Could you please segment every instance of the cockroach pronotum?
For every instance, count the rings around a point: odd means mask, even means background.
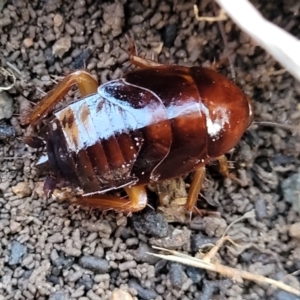
[[[47,156],[43,156],[49,167],[51,176],[45,183],[44,191],[50,193],[58,182],[68,182],[74,193],[77,203],[99,208],[121,210],[130,212],[142,210],[147,204],[146,184],[177,177],[194,171],[193,180],[189,191],[186,207],[188,211],[193,211],[205,174],[205,164],[216,158],[220,163],[220,171],[226,176],[233,177],[228,171],[226,158],[224,154],[234,147],[252,122],[252,108],[250,99],[234,84],[225,77],[210,69],[199,67],[187,67],[176,65],[163,65],[132,54],[129,61],[140,68],[125,74],[119,79],[110,81],[99,86],[95,79],[87,71],[77,71],[68,75],[28,114],[24,116],[22,124],[41,125],[40,133],[34,138],[32,137],[30,145],[37,147],[44,141],[46,145]],[[76,83],[83,98],[76,100],[62,108],[55,111],[55,106],[68,92]],[[106,194],[106,192],[123,187],[130,198],[126,199]],[[43,126],[42,119],[51,115]]]

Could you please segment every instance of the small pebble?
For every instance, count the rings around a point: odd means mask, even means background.
[[[66,255],[71,256],[77,257],[81,256],[81,250],[76,247],[74,247],[74,241],[70,239],[67,239],[65,243],[65,247],[63,248],[63,252],[64,251]]]
[[[81,52],[80,55],[77,56],[72,64],[73,68],[76,69],[83,69],[87,64],[88,59],[91,57],[92,53],[93,52],[89,49],[86,50]]]
[[[71,46],[71,38],[69,37],[63,37],[65,38],[60,38],[60,39],[56,41],[52,47],[52,51],[53,55],[55,55],[61,58],[62,58],[65,53],[68,52]]]
[[[203,234],[199,233],[200,234],[193,235],[191,239],[191,247],[192,251],[196,252],[200,249],[207,246],[211,245],[215,245],[218,239],[213,237],[204,236]]]
[[[294,238],[300,239],[300,222],[296,222],[298,223],[295,223],[291,225],[290,226],[289,231],[289,235]]]
[[[189,278],[187,278],[183,283],[181,288],[183,291],[187,291],[193,283],[193,281]]]
[[[154,15],[150,20],[150,25],[153,26],[154,26],[160,22],[162,18],[162,14],[158,12],[154,14]]]
[[[111,225],[107,222],[106,221],[98,222],[83,221],[82,225],[87,231],[91,232],[95,232],[99,233],[100,237],[105,237],[109,236],[112,232],[113,231]]]
[[[19,182],[18,184],[12,187],[12,189],[13,193],[17,195],[21,198],[27,197],[27,196],[31,195],[32,191],[30,187],[28,182]]]
[[[204,224],[204,229],[207,235],[211,237],[221,237],[222,235],[225,231],[227,227],[226,221],[225,220],[221,218],[211,217],[205,217],[203,218]]]
[[[104,43],[103,42],[102,36],[100,35],[101,34],[95,31],[93,34],[93,39],[96,46],[100,48],[102,47]]]
[[[94,282],[90,275],[84,274],[78,281],[78,283],[80,286],[83,285],[85,290],[87,291],[91,289],[92,289]]]
[[[261,198],[260,198],[255,201],[255,209],[256,215],[259,220],[261,220],[267,217],[267,209],[265,199]]]
[[[56,14],[53,19],[54,25],[55,27],[59,27],[62,23],[63,22],[63,18],[60,14]]]
[[[34,44],[33,39],[31,38],[26,38],[23,40],[23,44],[25,48],[29,48],[33,46]]]
[[[103,15],[103,19],[105,23],[109,30],[111,30],[111,34],[114,38],[122,33],[122,29],[125,22],[125,16],[123,4],[121,2],[117,2],[107,5],[105,8],[104,14]]]
[[[102,300],[102,298],[97,295],[93,290],[89,290],[87,293],[87,295],[90,300]]]
[[[16,130],[12,126],[4,124],[0,124],[0,140],[5,140],[11,138],[13,138],[16,134]]]
[[[140,244],[139,243],[139,239],[137,238],[130,238],[126,240],[126,245],[128,246],[132,246]]]
[[[63,269],[65,268],[66,269],[70,268],[74,262],[74,258],[72,257],[65,257],[62,251],[61,255],[53,260],[53,264],[59,268],[60,270],[61,268]]]
[[[281,290],[277,290],[276,292],[275,290],[274,297],[271,299],[276,300],[300,300],[300,297],[292,294],[293,293],[289,293]]]
[[[147,244],[140,241],[139,246],[136,250],[133,251],[135,260],[139,262],[144,262],[153,265],[159,261],[159,258],[156,257],[152,255],[147,254],[155,251]]]
[[[14,233],[19,232],[22,228],[21,224],[20,223],[13,220],[11,220],[10,223],[10,229],[11,233]]]
[[[0,192],[1,190],[4,194],[6,192],[11,183],[8,181],[4,181],[6,182],[1,182],[0,185]]]
[[[110,279],[110,274],[99,274],[95,275],[93,279],[94,279],[94,281],[98,283],[104,281],[109,281]]]
[[[1,91],[0,94],[0,120],[5,119],[9,119],[12,117],[13,111],[13,100],[9,94],[4,91]]]
[[[3,27],[10,25],[12,22],[11,18],[7,17],[1,17],[0,20],[0,28]]]
[[[55,292],[49,296],[49,300],[69,300],[70,298],[67,292],[65,291],[57,291]]]
[[[11,245],[11,251],[8,263],[10,265],[15,265],[21,262],[21,259],[23,255],[27,253],[27,247],[23,245],[17,241],[13,241]]]
[[[199,283],[205,275],[205,271],[199,268],[193,267],[187,267],[186,269],[186,273],[189,278],[194,282],[192,283]]]
[[[115,289],[112,293],[112,294],[110,299],[113,300],[133,300],[132,296],[127,292],[120,289]]]
[[[283,191],[285,201],[286,201],[292,204],[293,209],[300,213],[300,173],[296,173],[292,175],[283,180],[281,184],[281,187]]]
[[[141,299],[148,300],[155,299],[157,297],[157,293],[154,290],[150,289],[143,288],[136,280],[130,280],[128,284],[131,288],[133,288],[137,291],[138,295]]]
[[[108,261],[106,259],[102,259],[97,257],[91,256],[84,256],[79,258],[79,264],[84,268],[89,269],[98,273],[106,273],[110,270],[110,266]]]
[[[122,272],[136,267],[137,265],[137,263],[133,260],[131,261],[129,261],[119,264],[119,270]]]
[[[83,274],[83,272],[84,271],[80,270],[75,272],[70,272],[67,278],[69,282],[75,282],[81,278]]]
[[[177,249],[181,248],[186,251],[190,251],[190,246],[191,242],[190,239],[191,231],[185,227],[182,228],[184,229],[179,229],[175,228],[175,229],[169,231],[167,236],[162,238],[151,238],[150,241],[151,244],[156,246],[165,248],[170,249]]]
[[[143,234],[146,234],[157,237],[164,237],[167,235],[168,231],[168,224],[165,219],[163,215],[152,211],[141,214],[135,214],[132,219],[133,219],[133,225],[136,231],[137,231]]]
[[[170,265],[169,274],[170,280],[174,288],[181,289],[182,286],[186,276],[183,270],[183,265],[178,263],[171,263]]]
[[[203,288],[201,298],[199,299],[204,300],[208,300],[212,299],[213,294],[218,288],[218,283],[216,280],[215,282],[213,281],[204,280],[203,284]]]
[[[169,24],[167,25],[161,29],[161,35],[164,45],[169,48],[173,46],[175,39],[177,35],[177,25],[175,24]]]

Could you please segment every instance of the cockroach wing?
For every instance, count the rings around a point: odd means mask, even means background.
[[[105,99],[106,105],[111,107],[114,110],[119,109],[123,115],[122,119],[124,123],[124,129],[133,142],[135,147],[140,147],[140,151],[136,153],[136,159],[131,172],[132,176],[136,176],[139,184],[148,183],[152,172],[165,158],[169,153],[172,142],[172,133],[170,123],[168,122],[167,115],[165,108],[159,97],[147,89],[134,84],[130,84],[123,79],[112,81],[100,86],[98,90],[99,95]],[[131,148],[130,147],[125,146],[121,149],[125,152]],[[113,118],[114,114],[112,110],[107,114]],[[127,113],[134,117],[134,120],[127,118]],[[118,124],[117,122],[111,123]]]
[[[142,88],[147,89],[160,98],[165,108],[168,122],[172,132],[172,143],[169,153],[165,158],[153,171],[151,175],[151,180],[162,180],[180,176],[190,172],[200,164],[204,164],[206,159],[207,139],[205,116],[202,111],[203,104],[196,85],[190,73],[190,68],[178,66],[165,66],[156,68],[142,69],[127,73],[124,77],[128,83],[137,85]]]

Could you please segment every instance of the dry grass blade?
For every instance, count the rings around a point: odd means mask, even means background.
[[[224,276],[232,278],[233,280],[241,282],[243,278],[244,279],[252,281],[257,283],[262,284],[266,283],[296,295],[300,297],[300,291],[290,286],[289,286],[282,282],[274,280],[261,275],[255,274],[245,271],[236,269],[220,264],[208,262],[197,258],[182,254],[182,253],[175,251],[153,246],[153,248],[158,250],[165,251],[171,254],[171,255],[148,253],[149,254],[157,257],[163,259],[176,262],[195,267],[200,268],[207,270],[216,272]]]
[[[7,86],[0,86],[0,92],[7,90],[9,90],[14,87],[16,79],[16,78],[12,70],[3,68],[1,66],[0,70],[0,74],[2,74],[5,78],[6,80],[8,77],[12,77],[13,79],[13,83]]]
[[[194,13],[197,20],[199,21],[214,22],[223,21],[229,18],[227,16],[224,11],[225,10],[221,9],[218,15],[214,17],[202,16],[199,15],[199,10],[197,6],[198,5],[194,5]]]
[[[244,280],[249,280],[255,282],[259,284],[269,284],[275,287],[299,296],[300,296],[300,290],[294,288],[280,281],[274,280],[258,274],[254,274],[247,271],[245,271],[226,266],[213,261],[213,259],[217,252],[224,243],[225,241],[229,241],[233,243],[229,236],[225,236],[229,229],[236,223],[246,218],[251,218],[255,216],[254,211],[250,211],[240,218],[236,220],[229,225],[225,231],[223,235],[217,242],[215,246],[202,258],[198,258],[187,255],[176,251],[154,246],[152,247],[155,249],[169,253],[170,254],[161,254],[147,253],[157,257],[163,259],[176,262],[195,267],[219,273],[221,275],[231,278],[236,281],[241,282]]]

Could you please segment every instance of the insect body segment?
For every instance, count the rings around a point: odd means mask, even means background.
[[[237,143],[251,122],[252,116],[250,101],[247,96],[223,76],[211,70],[198,67],[190,68],[179,66],[150,65],[149,61],[139,58],[137,64],[145,67],[128,73],[119,79],[111,81],[96,87],[90,75],[83,71],[78,71],[77,75],[71,74],[24,119],[39,123],[37,119],[53,110],[53,106],[64,96],[74,83],[78,83],[85,96],[54,112],[51,120],[47,125],[45,139],[47,147],[48,160],[53,174],[68,181],[72,187],[81,189],[81,194],[78,198],[78,203],[103,208],[112,208],[131,211],[142,209],[146,204],[146,194],[144,186],[152,181],[164,180],[180,176],[195,170],[197,184],[192,185],[191,192],[186,207],[191,211],[197,199],[193,199],[200,188],[204,175],[204,167],[207,162],[224,154]],[[124,186],[131,201],[109,196],[102,193]]]

